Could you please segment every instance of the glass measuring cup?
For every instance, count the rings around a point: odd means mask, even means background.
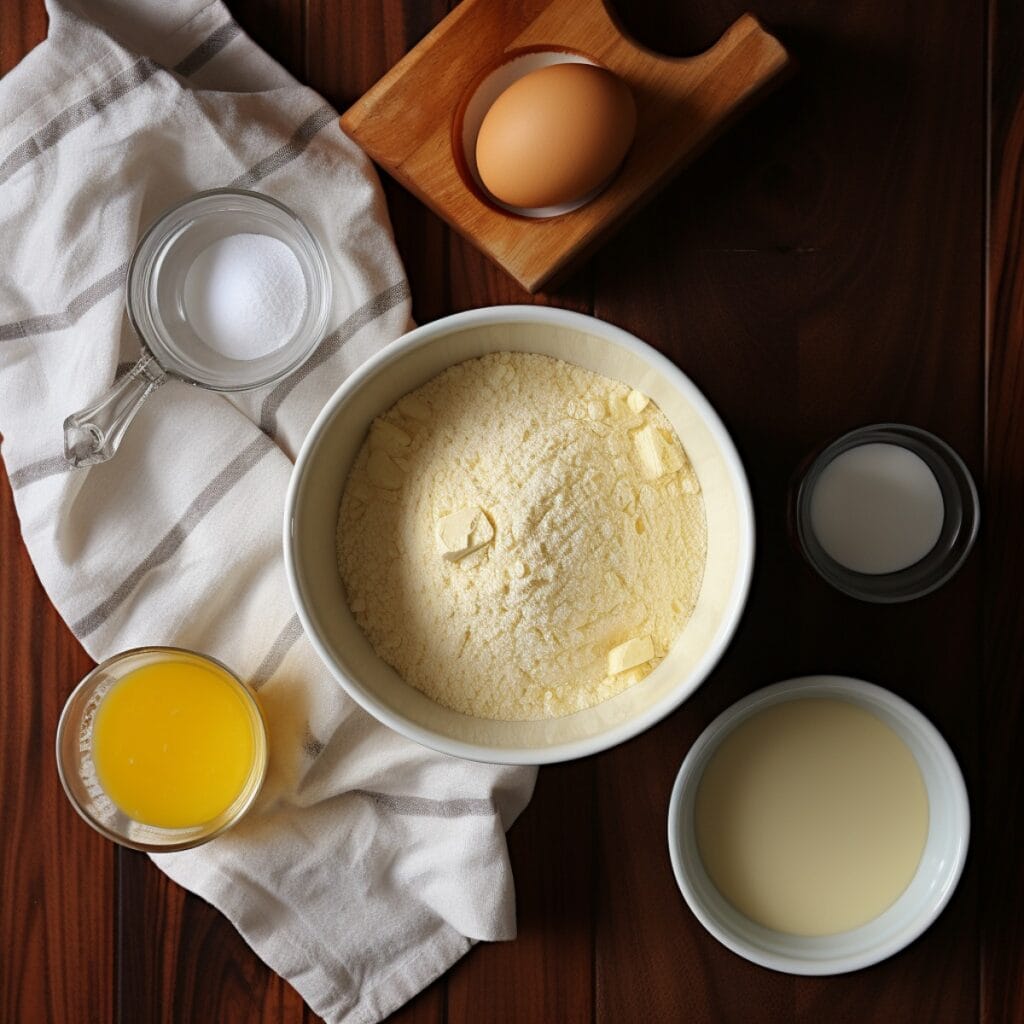
[[[244,391],[274,383],[298,368],[312,353],[325,334],[332,302],[331,274],[321,245],[299,218],[282,203],[256,192],[225,188],[201,192],[166,211],[143,235],[128,266],[125,294],[127,316],[141,342],[143,355],[131,370],[93,404],[67,417],[63,425],[65,458],[76,468],[103,462],[114,455],[130,423],[147,397],[169,378],[219,392]],[[300,266],[306,293],[305,310],[292,336],[271,352],[248,360],[231,359],[211,348],[189,324],[184,299],[186,275],[198,255],[221,238],[244,233],[271,235],[288,246]]]
[[[56,730],[57,773],[72,805],[82,818],[105,837],[124,846],[153,853],[187,849],[204,843],[225,831],[243,817],[257,797],[265,779],[269,757],[267,727],[257,697],[232,671],[214,658],[179,648],[147,647],[123,651],[102,662],[84,677],[67,699]],[[108,694],[124,680],[142,670],[162,668],[169,672],[199,670],[210,674],[214,691],[227,686],[248,725],[252,755],[235,798],[211,817],[203,815],[184,824],[153,824],[117,804],[104,784],[98,761],[100,746],[114,750],[109,734],[104,740],[97,732],[97,717]],[[181,769],[173,751],[189,750],[193,759],[197,756],[195,705],[189,723],[187,714],[172,719],[168,713],[165,688],[163,698],[158,691],[148,703],[133,700],[132,718],[143,725],[160,728],[173,750],[166,761],[157,753],[148,766],[137,765],[136,771],[148,773],[156,800],[162,789],[177,788],[175,796],[197,790],[196,776],[182,778],[174,772]],[[211,704],[202,723],[209,734],[223,741],[224,704]],[[217,763],[210,764],[210,743],[199,743],[204,769],[216,772]]]

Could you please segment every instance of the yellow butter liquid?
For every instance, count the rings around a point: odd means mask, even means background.
[[[726,737],[710,760],[699,785],[696,802],[696,835],[701,858],[714,885],[743,915],[767,927],[792,934],[814,936],[834,934],[863,925],[885,911],[903,892],[916,872],[927,837],[929,816],[927,792],[916,760],[896,733],[876,716],[846,701],[820,698],[795,700],[773,706],[752,716]]]
[[[213,664],[189,660],[168,660],[135,669],[114,685],[99,704],[93,728],[93,757],[99,782],[110,799],[129,817],[154,827],[177,828],[200,826],[218,817],[236,801],[248,781],[257,754],[254,712],[236,680]]]

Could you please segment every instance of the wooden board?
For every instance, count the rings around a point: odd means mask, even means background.
[[[630,1024],[634,1021],[735,1024],[1005,1024],[1024,1020],[1024,884],[1020,747],[1024,642],[1019,592],[1024,560],[1018,532],[1024,519],[1024,205],[1024,10],[1016,0],[996,0],[989,11],[952,0],[918,3],[763,0],[757,10],[801,62],[801,75],[738,125],[554,295],[535,298],[598,314],[648,339],[696,379],[732,429],[750,474],[759,514],[758,563],[748,612],[724,661],[690,702],[658,727],[600,758],[543,770],[534,800],[510,834],[521,931],[517,942],[479,947],[392,1018],[400,1024],[537,1024]],[[698,731],[727,704],[769,681],[822,669],[860,674],[902,692],[934,720],[962,760],[975,823],[967,872],[950,908],[909,950],[868,970],[839,978],[797,979],[756,968],[721,948],[693,919],[673,885],[665,844],[665,801],[676,768]],[[313,1024],[294,991],[265,968],[217,911],[169,883],[145,857],[105,845],[66,805],[50,756],[59,705],[89,662],[46,600],[21,544],[9,490],[0,487],[0,716],[5,732],[0,781],[0,1021]],[[964,572],[943,591],[896,611],[861,605],[835,594],[804,570],[785,533],[784,506],[791,469],[820,439],[890,415],[936,430],[963,452],[983,489],[984,538]],[[448,12],[447,1],[235,0],[232,11],[274,56],[344,110]],[[534,300],[393,180],[384,180],[389,208],[420,321],[479,304]],[[620,13],[637,39],[678,54],[700,52],[737,16],[727,0],[629,0]],[[43,36],[43,0],[0,0],[0,72]],[[991,212],[986,212],[986,127],[991,124]]]
[[[380,165],[532,293],[553,281],[607,238],[626,217],[647,201],[779,76],[789,63],[785,48],[750,15],[739,18],[705,54],[686,58],[667,58],[635,43],[614,23],[601,0],[548,0],[524,4],[503,0],[465,0],[340,118],[342,126]],[[461,112],[475,88],[491,72],[516,55],[535,50],[568,50],[612,70],[630,87],[637,104],[637,135],[621,169],[602,194],[577,210],[541,220],[511,214],[492,203],[470,177],[462,157]]]

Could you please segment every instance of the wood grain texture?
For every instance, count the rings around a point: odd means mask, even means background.
[[[787,67],[788,57],[782,46],[750,14],[739,17],[705,53],[683,60],[667,58],[638,45],[622,33],[601,0],[536,0],[528,4],[489,0],[466,0],[343,114],[340,124],[378,163],[531,293],[564,275],[609,236],[629,214],[645,203],[774,82]],[[580,52],[615,73],[630,88],[637,105],[636,135],[625,161],[607,188],[583,207],[553,219],[539,220],[510,215],[492,203],[473,181],[454,139],[462,138],[462,111],[477,84],[519,52],[563,48]]]
[[[58,617],[37,580],[23,544],[6,475],[0,489],[0,718],[4,733],[0,766],[0,1020],[13,1022],[112,1020],[115,998],[115,956],[114,923],[115,849],[81,821],[63,794],[52,750],[62,704],[77,680],[91,668],[91,662]]]
[[[704,686],[677,714],[624,746],[583,762],[542,771],[535,798],[509,835],[521,926],[518,941],[480,947],[392,1018],[401,1024],[532,1024],[536,1021],[887,1024],[896,1021],[1002,1024],[1024,1020],[1024,890],[1021,775],[1013,758],[1024,717],[1019,525],[1024,516],[1024,192],[1024,16],[1015,0],[991,0],[989,11],[952,0],[837,3],[766,0],[756,11],[798,58],[801,73],[732,131],[555,293],[531,297],[396,183],[384,182],[399,249],[407,267],[420,321],[479,305],[538,300],[597,314],[649,340],[691,375],[724,417],[748,468],[758,514],[758,559],[750,602],[735,642]],[[967,777],[976,822],[967,872],[949,908],[922,938],[887,963],[837,979],[797,979],[751,966],[711,940],[688,911],[671,876],[664,833],[668,792],[687,747],[716,713],[759,685],[817,670],[855,674],[894,689],[922,709],[949,740]],[[76,818],[61,791],[50,753],[60,705],[89,662],[48,604],[21,544],[8,486],[0,487],[0,718],[6,730],[0,781],[0,1021],[309,1023],[316,1019],[211,907],[174,886],[145,857],[109,846]],[[834,594],[801,564],[788,538],[786,508],[794,470],[814,447],[849,427],[892,417],[933,429],[961,451],[984,489],[983,548],[952,583],[926,599],[896,608],[874,608]],[[289,68],[343,109],[374,83],[449,10],[448,0],[245,0],[231,5],[242,26]],[[674,55],[701,52],[747,5],[717,0],[678,4],[632,0],[619,14],[635,37]],[[11,67],[46,31],[42,0],[0,0],[0,70]],[[986,75],[991,79],[992,185],[986,289]]]
[[[533,802],[510,833],[510,851],[517,889],[518,936],[514,943],[490,944],[477,949],[451,974],[448,984],[447,1024],[476,1024],[484,1019],[499,1022],[551,1020],[567,1024],[589,1024],[593,1014],[592,918],[598,877],[595,871],[593,765],[588,762],[553,767],[541,773]]]
[[[117,991],[117,1019],[123,1023],[142,1021],[160,1024],[209,1020],[225,1024],[294,1024],[316,1020],[293,989],[270,970],[251,951],[231,924],[207,903],[172,884],[143,854],[119,849],[116,900],[118,908]]]
[[[0,0],[0,77],[11,70],[32,48],[45,39],[47,27],[47,20],[43,0]]]
[[[242,0],[228,4],[233,17],[256,43],[268,52],[272,53],[275,59],[299,80],[305,80],[307,72],[306,30],[307,5],[305,0]]]
[[[984,800],[981,817],[983,926],[981,950],[982,992],[981,1019],[987,1024],[1024,1020],[1024,878],[1020,856],[1024,841],[1020,809],[1024,804],[1024,785],[1018,763],[1021,724],[1024,720],[1024,624],[1020,611],[1020,581],[1024,568],[1020,531],[1024,518],[1024,292],[1024,9],[1012,0],[994,0],[990,5],[991,168],[988,301],[988,390],[985,501],[985,567],[988,582],[984,607],[985,632],[982,713]]]
[[[976,794],[976,690],[970,685],[980,649],[980,582],[976,563],[935,596],[884,610],[837,595],[804,568],[787,535],[786,510],[793,472],[813,448],[846,429],[878,420],[903,420],[935,430],[960,450],[980,479],[983,426],[982,268],[984,200],[984,19],[953,5],[930,6],[927,28],[910,9],[871,3],[850,9],[777,3],[767,19],[798,57],[801,73],[722,141],[644,216],[622,232],[620,249],[596,256],[596,315],[622,323],[660,347],[699,382],[732,430],[751,477],[758,518],[758,568],[744,623],[721,666],[675,717],[626,747],[602,756],[600,771],[610,779],[626,777],[664,809],[672,776],[689,743],[714,714],[759,685],[823,670],[858,676],[892,688],[923,709],[950,741]],[[636,879],[631,896],[616,881],[607,922],[597,922],[599,1019],[668,1019],[683,1012],[707,1021],[964,1021],[976,1017],[978,998],[976,876],[973,863],[950,908],[922,940],[882,965],[849,976],[810,980],[789,978],[750,965],[709,940],[677,897],[667,860],[640,844],[624,848],[618,865]],[[619,970],[631,908],[643,925],[634,941],[644,985]],[[624,800],[612,799],[607,813],[622,815]],[[672,972],[670,949],[686,964]],[[935,644],[935,622],[949,624]]]

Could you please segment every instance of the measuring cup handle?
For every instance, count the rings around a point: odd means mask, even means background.
[[[166,375],[153,356],[146,353],[122,379],[116,382],[98,401],[82,410],[67,417],[63,424],[65,457],[75,468],[105,462],[114,455],[130,423],[147,397],[166,380]]]

